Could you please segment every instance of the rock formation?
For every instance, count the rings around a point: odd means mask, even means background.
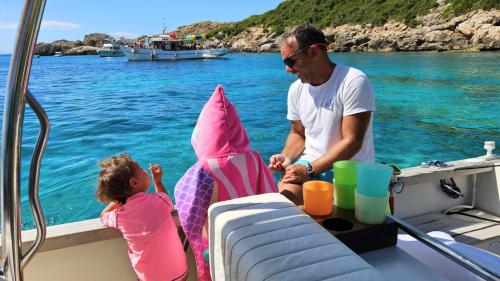
[[[361,25],[352,25],[348,24],[340,26],[327,28],[323,30],[330,43],[330,49],[337,52],[358,51],[450,51],[454,50],[471,51],[500,50],[500,10],[485,11],[479,10],[455,17],[448,18],[443,15],[445,7],[441,6],[430,14],[416,18],[421,24],[413,29],[403,23],[390,21],[381,26],[376,26],[371,24]],[[255,26],[233,37],[224,36],[212,38],[206,43],[206,47],[215,47],[230,46],[233,51],[258,52],[265,51],[279,51],[279,37],[270,30]]]
[[[188,34],[205,34],[212,30],[216,28],[227,26],[234,24],[235,23],[229,22],[224,22],[220,23],[216,22],[204,21],[205,22],[200,22],[189,25],[180,26],[176,29],[175,33],[177,34],[178,38],[183,38]]]
[[[64,40],[58,40],[51,43],[37,43],[35,47],[35,54],[38,55],[47,56],[54,55],[55,52],[61,52],[65,55],[97,55],[97,50],[105,43],[114,39],[110,36],[102,33],[93,33],[85,36],[83,42],[79,40],[74,41]]]
[[[478,10],[452,18],[444,16],[446,5],[442,5],[430,13],[415,19],[422,24],[412,28],[401,22],[390,21],[380,26],[370,24],[362,25],[353,25],[349,24],[333,27],[328,27],[323,30],[330,43],[330,49],[337,52],[358,51],[473,51],[500,50],[500,11],[495,9],[488,11]],[[234,36],[228,36],[221,32],[204,41],[201,47],[206,48],[230,47],[234,52],[260,52],[279,51],[280,32],[260,26],[253,26]],[[34,54],[47,55],[52,55],[56,52],[62,52],[66,55],[80,55],[97,54],[97,49],[114,38],[102,33],[93,33],[85,36],[83,41],[76,41],[60,40],[50,43],[37,43]],[[238,23],[199,22],[194,24],[179,27],[176,31],[178,38],[182,38],[187,34],[205,34],[217,28],[233,25]],[[125,43],[131,44],[133,40],[126,40]],[[139,40],[145,36],[134,39]]]
[[[423,23],[415,28],[410,28],[404,24],[391,21],[381,26],[375,26],[345,25],[324,30],[325,34],[331,42],[330,46],[333,51],[443,51],[460,50],[467,51],[500,50],[500,11],[496,10],[489,11],[477,11],[449,19],[444,19],[439,11],[416,19]]]
[[[93,34],[86,35],[84,36],[83,45],[87,46],[98,47],[102,47],[103,44],[111,41],[115,39],[114,38],[106,34],[102,33],[91,33]]]
[[[86,46],[80,46],[71,49],[65,52],[64,51],[64,55],[97,55],[97,50],[99,49],[98,47]]]

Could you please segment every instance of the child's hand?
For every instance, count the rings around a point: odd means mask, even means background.
[[[152,174],[153,179],[155,183],[161,182],[161,180],[163,173],[161,166],[159,164],[151,165],[151,162],[150,164],[150,170]]]

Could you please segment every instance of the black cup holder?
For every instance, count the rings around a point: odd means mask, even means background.
[[[334,231],[347,231],[353,228],[353,224],[349,221],[344,219],[338,218],[330,218],[323,221],[323,225],[326,229]]]

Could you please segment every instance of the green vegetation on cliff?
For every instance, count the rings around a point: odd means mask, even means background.
[[[500,1],[496,0],[472,0],[474,1],[468,0],[446,0],[446,3],[451,3],[450,7],[447,9],[446,14],[451,15],[457,15],[480,9],[487,10],[494,9],[500,9]]]
[[[214,30],[207,35],[211,36],[221,32],[229,36],[233,36],[240,33],[249,27],[257,25],[262,25],[268,30],[279,34],[283,32],[286,27],[296,25],[306,21],[310,22],[321,28],[346,24],[370,24],[381,25],[385,23],[389,20],[394,20],[403,22],[413,27],[419,23],[416,19],[417,15],[425,15],[433,8],[438,6],[436,0],[286,0],[275,9],[262,14],[249,17],[244,20],[233,25],[220,28]],[[447,0],[446,3],[452,3],[446,13],[450,15],[455,15],[479,9],[484,9],[499,8],[500,5],[498,0]]]

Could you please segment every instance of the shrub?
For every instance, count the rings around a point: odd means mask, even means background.
[[[248,18],[229,27],[224,27],[214,30],[209,34],[215,34],[222,32],[227,35],[233,36],[243,31],[250,26],[262,25],[267,29],[271,29],[279,34],[284,32],[285,27],[296,25],[308,21],[321,28],[346,24],[368,24],[382,25],[389,20],[401,21],[410,26],[414,27],[420,24],[415,18],[419,15],[424,15],[429,13],[430,9],[437,7],[437,0],[286,0],[279,4],[277,8],[269,11],[261,15],[255,15]],[[500,9],[500,1],[496,0],[446,0],[451,4],[446,13],[455,15],[468,12],[472,10],[483,9],[487,10],[494,8]]]

